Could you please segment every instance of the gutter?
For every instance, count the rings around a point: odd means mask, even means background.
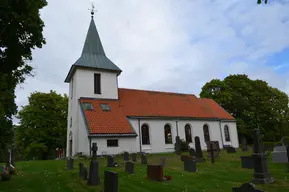
[[[140,153],[142,153],[141,140],[141,132],[140,123],[140,119],[138,119],[139,132],[138,136],[139,134],[139,141]]]
[[[178,121],[176,121],[176,128],[177,136],[179,136],[178,131]]]
[[[223,149],[224,147],[223,137],[222,134],[221,121],[220,119],[219,124],[219,125],[221,136],[221,138]]]
[[[90,156],[92,156],[91,153],[92,149],[91,151],[91,137],[89,137],[89,152]]]

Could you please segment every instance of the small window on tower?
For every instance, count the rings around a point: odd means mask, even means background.
[[[109,105],[107,104],[100,104],[101,109],[104,111],[110,111],[111,110]]]
[[[84,110],[93,110],[94,109],[92,103],[88,102],[83,102],[82,105]]]

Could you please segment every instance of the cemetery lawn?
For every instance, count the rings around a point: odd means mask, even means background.
[[[253,170],[241,168],[240,156],[246,155],[250,155],[250,153],[238,151],[236,154],[228,154],[223,150],[213,166],[208,158],[205,163],[198,163],[197,168],[200,172],[193,173],[183,172],[183,164],[180,160],[180,157],[173,154],[168,154],[148,155],[148,162],[154,164],[159,163],[159,157],[167,156],[167,164],[164,169],[164,175],[168,175],[172,176],[172,181],[157,182],[151,181],[146,179],[146,165],[139,164],[140,158],[137,158],[138,162],[135,166],[135,175],[129,175],[124,172],[124,164],[122,156],[116,159],[120,166],[112,168],[106,168],[106,159],[100,159],[100,169],[101,185],[94,187],[87,186],[86,182],[78,178],[78,162],[83,162],[88,166],[90,160],[76,160],[74,165],[75,169],[71,171],[66,170],[66,161],[61,160],[16,162],[16,167],[18,175],[13,176],[9,182],[0,182],[0,192],[61,192],[90,192],[101,191],[103,188],[103,182],[104,170],[113,170],[119,173],[119,192],[159,192],[163,191],[170,192],[231,192],[233,187],[239,186],[245,182],[251,181]],[[286,192],[289,188],[289,173],[285,164],[272,164],[270,155],[269,160],[269,169],[272,176],[275,180],[275,183],[264,185],[257,185],[257,189],[262,189],[269,192]],[[203,156],[207,156],[206,151]]]

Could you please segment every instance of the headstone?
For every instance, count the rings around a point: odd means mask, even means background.
[[[288,163],[287,150],[287,146],[276,146],[275,148],[274,146],[274,151],[272,153],[272,162],[277,163]]]
[[[88,181],[87,184],[91,186],[95,186],[100,184],[99,172],[98,167],[98,161],[96,160],[91,160],[90,164],[89,175]]]
[[[254,171],[253,178],[252,182],[256,184],[264,184],[271,183],[274,181],[269,172],[268,167],[268,155],[264,153],[264,150],[260,135],[260,131],[259,129],[255,129],[254,128],[253,133],[254,148],[252,156],[254,160]]]
[[[69,157],[66,162],[67,164],[67,169],[69,170],[73,170],[74,168],[74,159],[70,157]]]
[[[137,159],[136,153],[132,153],[132,161],[135,162],[136,162],[136,157]]]
[[[196,161],[199,162],[204,162],[203,153],[201,149],[200,139],[197,135],[195,138],[195,143],[196,157]]]
[[[210,151],[208,151],[210,155],[212,165],[213,163],[214,165],[215,159],[214,161],[215,157],[214,152],[215,152],[214,148],[214,144],[212,143],[210,143]]]
[[[236,153],[236,149],[233,147],[231,146],[226,149],[227,153]]]
[[[147,164],[147,157],[145,153],[142,153],[141,156],[141,164]]]
[[[208,159],[209,158],[211,158],[211,153],[214,157],[215,158],[219,156],[219,152],[220,152],[218,148],[218,144],[214,141],[209,141],[205,143],[207,144]]]
[[[190,172],[196,172],[196,161],[192,159],[186,159],[184,162],[184,170]]]
[[[252,156],[243,156],[239,157],[241,158],[241,167],[244,168],[250,169],[254,169],[254,160]]]
[[[86,166],[84,164],[83,171],[83,175],[82,179],[86,181],[87,179],[88,181],[88,171]]]
[[[216,148],[218,152],[219,154],[221,150],[220,148],[219,141],[212,141],[216,147]]]
[[[175,152],[178,156],[179,155],[181,154],[180,141],[180,137],[178,136],[176,136],[175,150]]]
[[[129,161],[125,163],[125,172],[130,173],[128,174],[133,174],[134,172],[134,163],[133,162],[129,162]]]
[[[246,183],[244,184],[243,184],[239,187],[232,188],[232,192],[263,192],[265,191],[256,189],[254,185],[250,183]]]
[[[92,143],[92,149],[91,147],[93,159],[96,159],[98,147],[97,148],[97,143]]]
[[[248,151],[247,142],[247,140],[245,136],[243,136],[242,139],[242,151],[244,152]]]
[[[104,192],[118,192],[118,173],[113,172],[109,171],[104,171]]]
[[[107,158],[107,167],[114,167],[114,159],[112,155],[108,155]]]
[[[189,152],[191,157],[195,157],[196,155],[195,149],[191,148],[190,147]]]
[[[160,164],[163,168],[166,164],[166,158],[165,157],[161,157],[160,160]]]
[[[159,181],[159,182],[163,181],[163,166],[159,165],[147,165],[147,178],[155,181]]]
[[[79,163],[79,177],[82,178],[83,178],[84,170],[84,164],[83,163]]]
[[[128,152],[124,152],[124,161],[129,161],[129,153]]]

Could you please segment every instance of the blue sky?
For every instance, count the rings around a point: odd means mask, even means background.
[[[97,11],[95,15],[95,22],[107,56],[122,69],[123,73],[119,77],[119,86],[122,87],[199,94],[203,85],[210,80],[217,78],[223,79],[228,74],[246,73],[253,79],[261,79],[266,81],[271,85],[289,94],[289,67],[284,65],[289,64],[289,0],[269,0],[268,5],[257,5],[255,0],[232,0],[228,1],[210,0],[150,0],[144,1],[120,0],[94,0]],[[32,78],[27,78],[26,82],[17,88],[17,96],[16,101],[19,108],[28,103],[27,97],[34,91],[47,92],[54,89],[59,93],[68,93],[68,84],[63,82],[71,65],[77,60],[80,55],[90,21],[90,13],[88,9],[91,5],[89,0],[50,0],[47,7],[41,11],[41,16],[45,24],[44,33],[47,43],[43,48],[33,51],[33,59],[32,63],[36,76]]]

